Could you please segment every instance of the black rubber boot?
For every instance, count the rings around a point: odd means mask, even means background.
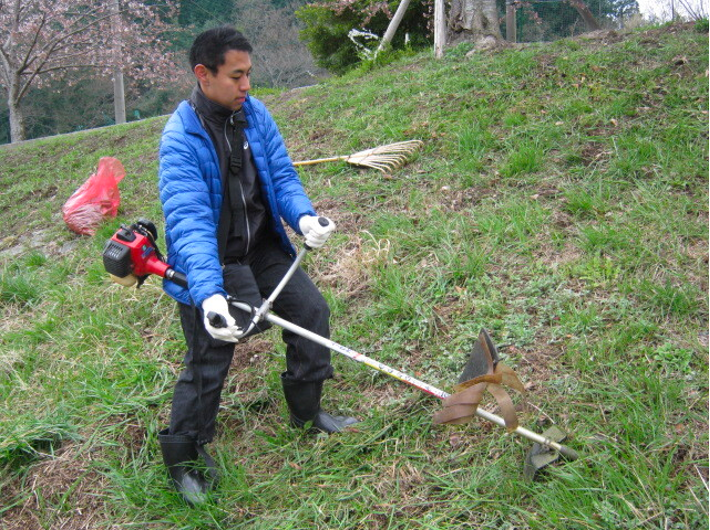
[[[168,428],[159,433],[158,437],[165,465],[167,467],[175,487],[187,503],[194,506],[203,503],[207,500],[209,491],[214,486],[217,477],[214,462],[204,450],[198,447],[194,440],[190,437],[177,435],[168,435]],[[199,468],[198,460],[199,456],[203,457],[208,468],[209,479]]]
[[[323,381],[306,383],[287,381],[282,373],[282,383],[285,397],[290,413],[290,421],[293,426],[303,428],[308,422],[312,422],[312,428],[329,434],[341,431],[349,426],[359,422],[356,418],[345,416],[333,416],[322,410],[320,405]]]

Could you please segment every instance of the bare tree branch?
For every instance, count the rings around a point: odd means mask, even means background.
[[[42,12],[41,17],[41,21],[39,26],[37,30],[34,34],[32,40],[29,45],[27,53],[21,63],[29,66],[34,59],[30,59],[31,54],[38,42],[41,31],[46,21],[46,14]]]
[[[708,14],[705,2],[699,2],[696,6],[692,5],[690,1],[686,0],[678,0],[687,13],[691,20],[695,21],[707,18]]]
[[[21,101],[32,87],[65,71],[81,68],[109,68],[121,61],[121,57],[110,44],[117,30],[123,35],[124,51],[133,58],[125,67],[132,68],[144,79],[168,76],[176,68],[166,47],[168,42],[160,42],[157,37],[169,27],[159,15],[165,9],[172,9],[176,0],[165,0],[157,7],[137,0],[125,3],[121,12],[126,14],[124,29],[112,27],[111,20],[114,16],[108,3],[95,0],[0,0],[0,30],[2,37],[0,48],[0,79],[8,99],[13,142],[24,135]]]

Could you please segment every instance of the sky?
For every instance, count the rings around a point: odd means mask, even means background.
[[[670,18],[671,8],[672,1],[674,2],[676,11],[680,14],[684,14],[685,12],[679,0],[637,0],[641,13],[647,16],[652,15],[663,18]],[[686,3],[694,7],[704,5],[706,14],[708,11],[708,0],[682,0]]]

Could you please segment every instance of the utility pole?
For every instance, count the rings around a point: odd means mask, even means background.
[[[506,40],[509,42],[517,42],[516,19],[516,8],[514,0],[506,0]]]
[[[113,31],[113,47],[114,61],[113,74],[114,98],[115,124],[121,124],[126,123],[125,98],[123,74],[121,67],[122,61],[122,37],[121,33],[122,25],[121,21],[119,0],[111,0],[111,24]]]
[[[434,40],[435,58],[443,58],[444,48],[446,42],[446,32],[445,9],[445,4],[444,0],[435,0],[434,5]]]

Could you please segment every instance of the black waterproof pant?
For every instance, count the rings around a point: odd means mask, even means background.
[[[184,360],[184,367],[175,386],[171,413],[170,434],[189,436],[200,445],[211,442],[214,436],[216,419],[222,390],[234,352],[234,344],[213,339],[204,328],[202,310],[196,307],[179,304],[181,322],[188,350]],[[282,318],[324,337],[329,337],[329,309],[327,303],[315,285],[302,270],[298,269],[274,302],[273,311]],[[295,382],[317,382],[332,377],[333,371],[330,361],[330,350],[284,329],[282,336],[286,346],[286,368],[284,379]],[[260,291],[263,297],[268,297],[283,277],[293,261],[279,246],[275,240],[269,239],[263,241],[241,261],[252,269]]]

